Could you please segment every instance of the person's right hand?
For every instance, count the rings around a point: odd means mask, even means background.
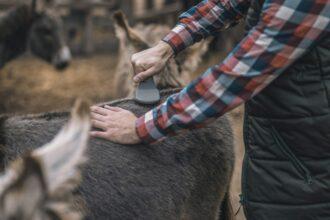
[[[162,41],[160,41],[157,45],[151,48],[132,55],[131,60],[133,67],[135,75],[133,79],[136,83],[138,83],[158,73],[163,70],[168,60],[172,57],[174,53],[170,45]]]

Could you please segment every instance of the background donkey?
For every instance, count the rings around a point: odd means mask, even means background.
[[[20,55],[28,49],[35,55],[44,60],[54,65],[58,69],[63,69],[68,65],[71,59],[71,54],[69,48],[65,45],[63,25],[61,18],[56,13],[53,7],[54,5],[52,0],[31,0],[31,4],[19,4],[19,5],[0,16],[0,69],[9,61]]]
[[[233,168],[234,160],[232,137],[232,132],[226,117],[222,117],[214,123],[204,128],[183,133],[177,136],[168,138],[161,142],[153,145],[138,144],[133,146],[120,145],[101,139],[91,139],[88,151],[89,162],[83,171],[83,180],[78,192],[86,202],[87,219],[173,219],[217,220],[221,206],[221,219],[230,219],[231,213],[229,208],[228,191]],[[52,137],[68,119],[69,114],[65,112],[57,112],[37,115],[8,117],[4,116],[0,117],[0,144],[2,148],[2,166],[6,166],[9,162],[25,151],[47,143]],[[142,115],[152,107],[138,105],[133,99],[124,99],[107,103],[112,106],[116,106],[131,110],[138,116]],[[179,90],[170,89],[161,91],[162,101]]]
[[[150,25],[139,24],[132,28],[129,25],[125,16],[121,11],[115,12],[113,17],[115,25],[115,29],[116,35],[119,40],[119,62],[116,69],[114,82],[113,86],[116,92],[116,97],[126,97],[132,94],[136,86],[133,81],[134,71],[131,62],[131,56],[135,53],[148,48],[159,42],[170,30],[170,26],[155,24],[148,24]],[[182,87],[191,81],[191,74],[197,69],[202,57],[207,50],[209,44],[212,39],[208,39],[189,48],[184,51],[176,57],[169,60],[168,64],[162,73],[155,76],[154,77],[156,84],[159,89],[170,88],[177,88]]]
[[[14,219],[25,220],[75,220],[82,219],[82,214],[75,205],[77,199],[71,192],[76,188],[80,181],[80,171],[79,167],[85,160],[84,155],[87,145],[88,135],[90,126],[89,113],[89,106],[85,103],[79,103],[75,107],[70,121],[55,138],[54,140],[40,148],[35,150],[12,162],[10,166],[6,168],[4,172],[0,177],[0,215],[1,220],[10,220]]]

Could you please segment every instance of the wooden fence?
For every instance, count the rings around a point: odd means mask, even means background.
[[[68,38],[68,43],[75,54],[91,54],[95,52],[100,52],[115,51],[117,46],[117,41],[114,34],[113,26],[111,16],[114,11],[119,9],[125,12],[131,24],[139,22],[148,23],[159,23],[172,25],[176,22],[178,14],[182,11],[183,4],[181,0],[55,0],[55,6],[58,13],[63,17]],[[0,0],[0,13],[15,5],[18,2],[14,0]],[[31,0],[18,0],[21,1],[31,2]]]
[[[114,11],[119,9],[125,12],[131,24],[134,24],[139,22],[148,23],[159,23],[172,25],[176,22],[178,14],[182,11],[182,4],[180,0],[110,0],[106,2],[81,3],[81,4],[70,2],[59,4],[59,8],[66,12],[65,17],[67,28],[68,30],[75,29],[78,34],[75,40],[69,40],[71,48],[77,53],[90,54],[95,52],[110,51],[115,51],[117,47],[117,42],[114,33],[111,16]]]

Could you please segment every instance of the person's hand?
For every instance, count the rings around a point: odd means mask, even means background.
[[[135,124],[137,117],[131,112],[127,110],[117,107],[105,106],[104,108],[96,106],[91,106],[91,112],[92,126],[101,130],[99,131],[91,131],[90,135],[93,137],[103,138],[117,143],[126,144],[136,144],[141,142],[141,141],[136,132]]]
[[[165,66],[168,60],[172,57],[174,53],[171,47],[166,43],[162,41],[160,41],[157,45],[151,48],[132,55],[131,61],[134,69],[135,77],[132,79],[137,83],[138,83],[160,72]]]

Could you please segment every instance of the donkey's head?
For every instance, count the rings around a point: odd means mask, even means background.
[[[137,24],[134,28],[130,27],[125,16],[122,12],[119,11],[114,14],[115,29],[119,42],[120,46],[119,50],[120,54],[116,74],[115,85],[117,93],[117,96],[122,97],[129,95],[131,95],[135,88],[133,80],[134,72],[131,63],[131,56],[135,53],[148,48],[154,45],[162,39],[170,30],[169,26],[161,25],[154,25],[156,24],[149,25]],[[188,83],[191,79],[191,75],[196,69],[201,60],[202,55],[207,51],[207,48],[210,41],[208,40],[197,44],[183,52],[175,58],[170,59],[164,70],[159,74],[154,77],[156,84],[159,89],[168,88],[173,88],[182,87]]]
[[[63,69],[68,66],[71,59],[71,54],[69,49],[65,42],[64,36],[64,29],[61,17],[58,14],[55,9],[53,0],[32,0],[31,7],[33,19],[32,25],[29,32],[28,46],[32,53],[42,59],[53,64],[57,69]]]
[[[80,166],[85,160],[84,156],[86,149],[90,125],[89,118],[89,106],[86,103],[77,105],[72,115],[71,120],[50,143],[29,153],[13,162],[0,177],[0,220],[12,220],[16,219],[25,220],[75,220],[82,219],[81,214],[75,206],[75,198],[72,193],[79,183],[80,177]]]

